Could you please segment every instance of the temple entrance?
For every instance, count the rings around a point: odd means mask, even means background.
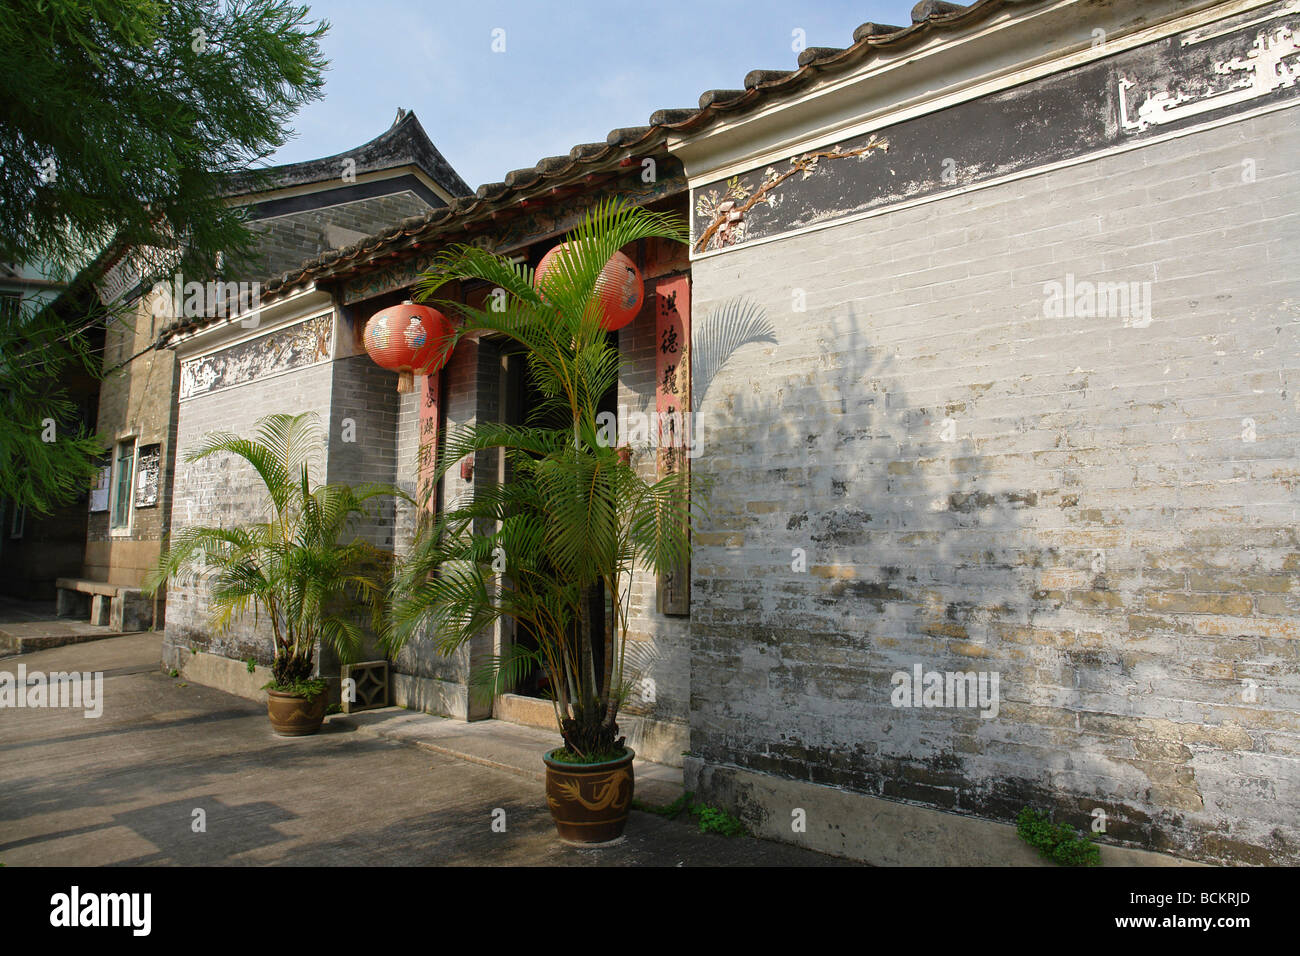
[[[508,424],[565,427],[568,422],[547,420],[540,415],[541,395],[532,379],[524,352],[520,349],[503,345],[501,358],[502,388],[502,420]],[[602,588],[596,587],[589,596],[588,625],[594,638],[591,642],[595,656],[594,667],[597,674],[602,672],[604,664],[603,634],[606,615],[613,613]],[[522,696],[549,700],[554,698],[554,691],[542,669],[534,664],[516,683],[513,693]],[[535,650],[537,642],[527,625],[513,621],[513,641]],[[613,387],[602,398],[599,411],[617,413],[617,387]],[[509,470],[503,459],[499,464],[498,480],[509,481]],[[610,344],[617,348],[617,333],[609,333]]]

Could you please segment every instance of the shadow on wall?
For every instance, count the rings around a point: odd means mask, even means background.
[[[1105,570],[1083,550],[1058,551],[1025,532],[1032,511],[1059,525],[1071,496],[1026,488],[1011,461],[990,472],[989,437],[1046,426],[980,411],[980,397],[995,384],[945,381],[942,371],[963,344],[908,334],[907,370],[901,369],[892,339],[903,342],[901,326],[875,323],[874,342],[856,305],[801,315],[767,348],[747,348],[711,379],[701,405],[704,450],[693,466],[710,483],[709,512],[696,539],[692,584],[691,752],[706,761],[1009,822],[1025,804],[1045,809],[1085,831],[1099,806],[1109,815],[1106,841],[1168,848],[1161,830],[1185,823],[1175,811],[1148,815],[1151,781],[1124,759],[1124,750],[1080,752],[1074,732],[1078,711],[1105,671],[1123,669],[1120,656],[1062,625],[1060,599],[1040,589],[1041,569],[1073,564],[1081,587],[1110,607]]]

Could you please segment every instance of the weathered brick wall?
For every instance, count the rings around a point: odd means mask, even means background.
[[[333,371],[338,363],[323,362],[297,371],[227,388],[178,403],[176,472],[172,518],[173,533],[188,526],[207,525],[233,526],[260,519],[266,512],[264,487],[251,467],[233,455],[215,455],[198,462],[186,463],[183,456],[209,433],[220,430],[251,437],[257,419],[271,413],[316,411],[324,428],[330,421]],[[173,584],[168,590],[164,659],[168,659],[169,648],[203,650],[239,661],[252,656],[261,664],[269,664],[274,653],[271,631],[263,616],[256,625],[251,615],[234,624],[226,633],[218,634],[209,626],[210,608],[205,587]],[[312,480],[325,479],[323,466]]]
[[[466,340],[457,346],[443,371],[442,391],[445,413],[443,427],[447,433],[481,420],[490,421],[499,417],[500,358],[498,350],[489,342]],[[412,677],[458,685],[460,696],[481,654],[497,652],[500,635],[487,635],[472,648],[467,646],[451,656],[439,654],[431,636],[411,641],[394,659],[394,672]],[[419,401],[426,380],[416,377],[417,392],[403,397],[399,412],[395,447],[397,456],[396,471],[398,486],[415,496],[419,472]],[[416,517],[412,508],[404,505],[398,508],[395,529],[396,550],[400,554],[409,548],[415,532]],[[464,481],[457,466],[443,478],[441,500],[444,507],[472,490],[472,482]],[[411,698],[401,702],[406,706],[437,710],[448,705],[444,697],[413,689]],[[475,456],[474,480],[495,480],[495,455],[481,452]],[[480,705],[473,708],[475,716],[487,716],[491,707]]]
[[[425,200],[410,190],[392,195],[376,197],[324,208],[303,211],[251,222],[249,227],[258,234],[257,247],[258,258],[254,264],[253,274],[264,277],[274,276],[301,265],[305,260],[327,250],[352,244],[338,241],[329,228],[335,227],[365,236],[369,236],[394,225],[406,217],[425,213],[430,207]]]
[[[174,352],[149,349],[162,323],[149,309],[150,297],[146,295],[120,319],[106,328],[103,366],[106,374],[100,388],[97,430],[110,450],[120,435],[135,434],[140,446],[161,444],[161,462],[157,505],[132,509],[129,534],[110,534],[110,511],[94,512],[88,515],[83,575],[117,584],[139,584],[146,572],[157,562],[161,541],[168,529],[173,426],[171,411],[176,397],[178,363]]]
[[[1300,862],[1300,645],[1296,479],[1300,192],[1300,110],[1291,109],[912,208],[696,261],[693,312],[749,296],[773,319],[780,345],[747,345],[717,376],[704,407],[705,451],[695,468],[716,480],[709,523],[696,539],[692,602],[691,747],[702,759],[1005,821],[1030,803],[1086,829],[1097,807],[1108,816],[1106,839],[1219,862]],[[923,670],[998,672],[1001,706],[992,720],[973,709],[891,707],[891,674]],[[1044,314],[1044,283],[1077,280],[1152,283],[1150,325],[1114,317],[1051,318]],[[807,311],[792,309],[801,288]]]
[[[338,359],[333,365],[330,403],[328,481],[345,483],[358,487],[373,483],[393,485],[397,476],[396,430],[398,417],[397,375],[375,364],[365,353]],[[392,497],[385,497],[371,501],[370,510],[373,517],[358,524],[358,532],[374,546],[391,551],[394,545]]]

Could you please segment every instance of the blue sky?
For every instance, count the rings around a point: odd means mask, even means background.
[[[867,21],[907,25],[913,0],[786,0],[659,0],[641,3],[580,1],[462,0],[453,3],[380,0],[308,0],[314,18],[332,23],[323,47],[331,62],[324,101],[305,108],[292,123],[297,134],[270,160],[278,165],[346,151],[375,137],[390,125],[399,106],[414,110],[432,140],[471,187],[500,180],[511,169],[531,166],[543,157],[565,153],[577,143],[603,141],[610,128],[645,124],[656,108],[695,106],[700,94],[710,88],[740,88],[749,69],[794,69],[793,30],[804,30],[807,46],[848,47],[855,27]],[[504,29],[505,53],[491,50],[495,28]]]

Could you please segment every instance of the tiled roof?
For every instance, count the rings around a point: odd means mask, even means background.
[[[264,283],[262,292],[271,297],[303,283],[354,272],[377,258],[396,255],[420,241],[485,218],[516,203],[526,203],[557,186],[583,180],[584,175],[607,173],[628,156],[644,156],[661,149],[668,137],[694,134],[718,121],[794,95],[822,75],[842,72],[861,65],[880,51],[890,53],[943,32],[968,28],[1007,8],[1026,7],[1045,0],[979,0],[968,5],[932,0],[921,0],[911,11],[912,24],[904,27],[865,22],[853,32],[853,45],[843,48],[812,47],[801,52],[795,70],[753,70],[745,76],[743,89],[705,91],[695,108],[672,108],[655,111],[649,118],[649,125],[612,129],[604,143],[578,144],[567,155],[544,158],[532,167],[510,171],[501,182],[482,185],[472,194],[459,197],[446,206],[406,220],[345,248],[327,251]]]
[[[353,162],[355,175],[413,165],[427,173],[440,186],[453,196],[470,193],[469,187],[450,165],[429,138],[413,112],[402,110],[391,127],[375,138],[360,146],[332,156],[234,174],[227,181],[222,194],[235,197],[339,179],[343,163],[349,159]]]

